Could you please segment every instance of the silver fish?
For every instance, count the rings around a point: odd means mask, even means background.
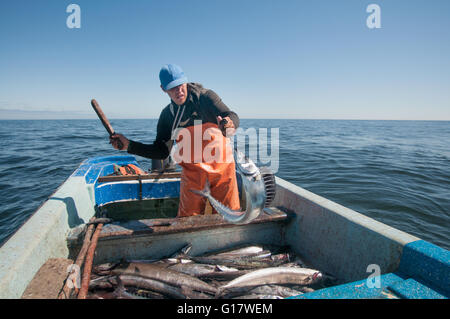
[[[117,287],[112,294],[116,299],[148,299],[143,297],[134,295],[126,291],[126,290],[122,282],[118,276],[117,278],[118,285]]]
[[[264,248],[260,246],[247,246],[245,247],[240,248],[236,248],[229,250],[223,251],[219,253],[215,254],[215,255],[219,256],[223,254],[225,254],[230,255],[228,254],[237,255],[244,255],[260,253],[264,250]]]
[[[89,290],[104,289],[106,289],[113,288],[116,282],[115,276],[102,276],[104,277],[99,277],[95,279],[91,279],[89,285]]]
[[[233,299],[284,299],[282,296],[270,294],[265,295],[263,294],[250,294],[248,295],[244,295],[232,298]]]
[[[156,280],[136,275],[123,274],[118,277],[118,281],[122,282],[124,286],[129,286],[133,287],[146,289],[157,292],[170,297],[180,299],[184,299],[186,298],[179,288],[172,286],[161,281]]]
[[[195,276],[203,275],[209,273],[216,271],[216,267],[217,266],[208,264],[186,263],[178,263],[168,267],[168,269],[174,270],[188,275]]]
[[[236,271],[217,271],[209,273],[203,274],[196,276],[200,279],[205,280],[232,280],[245,274],[249,272],[248,270],[238,270]]]
[[[248,287],[236,288],[231,292],[222,297],[227,299],[236,297],[244,295],[274,295],[279,296],[284,298],[303,294],[303,291],[293,289],[288,287],[277,285],[261,285],[263,286],[252,287]]]
[[[228,267],[223,265],[215,265],[217,271],[227,272],[231,272],[239,270],[237,269],[232,267]]]
[[[269,204],[275,195],[275,182],[273,174],[270,173],[267,168],[259,169],[252,161],[239,151],[235,150],[234,155],[236,166],[236,172],[241,176],[242,184],[242,190],[245,194],[246,207],[245,211],[239,210],[233,210],[224,205],[213,197],[210,192],[210,186],[207,179],[203,190],[189,190],[192,192],[208,199],[212,207],[230,223],[239,224],[246,224],[258,217],[263,210],[263,208]]]
[[[172,258],[178,258],[180,256],[188,255],[192,248],[192,244],[188,244],[184,246],[180,249],[181,250],[169,257]]]
[[[114,268],[120,264],[121,263],[103,263],[105,264],[101,264],[93,266],[92,272],[95,274],[99,275],[103,275],[107,274]]]
[[[196,263],[186,263],[182,264],[178,263],[168,267],[168,269],[174,270],[191,276],[200,277],[204,277],[208,278],[209,273],[213,275],[218,272],[224,273],[237,272],[238,269],[221,265],[216,265]]]
[[[127,287],[127,291],[134,295],[144,297],[148,299],[167,299],[167,297],[160,293],[155,292],[150,290],[143,289],[132,287]]]
[[[219,288],[220,292],[229,289],[235,288],[257,286],[275,284],[285,284],[308,285],[315,283],[322,279],[322,273],[314,269],[285,267],[271,267],[253,271],[235,279],[224,285]]]
[[[267,250],[262,250],[264,251],[259,252],[244,254],[224,253],[217,254],[213,255],[209,255],[208,257],[217,258],[233,258],[246,259],[265,258],[269,257],[273,254],[271,252]]]
[[[192,247],[192,245],[191,244],[187,244],[182,247],[172,254],[170,255],[166,258],[160,259],[162,258],[156,259],[132,259],[126,260],[127,262],[132,263],[155,263],[153,264],[160,263],[158,264],[167,263],[175,263],[184,262],[181,260],[182,256],[187,256]]]
[[[179,299],[194,298],[198,299],[203,298],[203,294],[195,292],[187,286],[183,286],[179,287],[174,285],[169,284],[163,281],[150,278],[135,274],[122,273],[124,274],[99,278],[90,282],[89,289],[97,292],[91,295],[91,297],[95,297],[100,294],[101,295],[96,297],[105,298],[130,298],[135,299],[140,297],[139,293],[136,295],[129,292],[125,287],[129,287],[136,289],[143,289],[147,291],[147,295],[158,294],[171,298]],[[112,296],[107,295],[104,297],[96,290],[101,289],[111,289],[115,287],[115,294]],[[124,288],[121,290],[121,284]]]
[[[194,256],[188,257],[196,263],[207,264],[222,265],[242,269],[251,269],[258,268],[273,267],[278,266],[290,260],[288,254],[279,254],[273,256],[267,257],[253,256],[245,257],[247,256],[235,257],[223,257],[221,258],[213,256],[200,256],[198,257]]]
[[[143,263],[126,263],[113,269],[111,274],[120,275],[124,274],[133,275],[138,275],[152,279],[161,281],[178,287],[187,286],[194,290],[214,293],[218,290],[214,287],[196,278],[171,269],[166,268],[159,265]]]
[[[266,250],[264,250],[264,248],[260,246],[247,246],[245,247],[228,249],[214,252],[205,254],[205,256],[212,257],[237,257],[237,258],[249,256],[254,256],[265,255],[266,253],[270,253],[270,251]]]

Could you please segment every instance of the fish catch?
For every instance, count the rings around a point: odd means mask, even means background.
[[[265,207],[271,203],[275,196],[275,178],[268,168],[264,167],[259,169],[252,160],[245,156],[242,152],[235,150],[234,155],[236,166],[236,172],[240,175],[242,183],[242,190],[245,195],[245,199],[246,207],[245,211],[239,210],[233,210],[224,205],[213,197],[210,192],[210,186],[207,179],[204,190],[189,190],[192,192],[208,199],[212,207],[229,222],[236,224],[245,224],[253,220],[259,216]]]
[[[101,264],[94,267],[96,272],[90,282],[88,298],[103,299],[117,298],[122,299],[210,299],[214,298],[229,299],[279,299],[299,295],[324,286],[324,275],[318,270],[302,267],[300,263],[291,262],[299,258],[285,246],[257,246],[253,245],[212,253],[206,253],[200,256],[189,256],[184,254],[189,251],[183,251],[178,254],[150,262],[126,262]]]

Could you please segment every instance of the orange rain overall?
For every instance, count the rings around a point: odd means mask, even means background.
[[[204,123],[200,125],[196,125],[181,129],[177,135],[177,147],[180,146],[173,158],[182,168],[180,187],[180,200],[178,212],[178,217],[183,217],[204,214],[206,202],[205,198],[190,191],[191,189],[198,190],[203,190],[208,179],[212,196],[226,206],[234,210],[240,209],[240,204],[232,149],[228,139],[224,137],[221,131],[216,124],[210,123]],[[212,213],[217,213],[214,208]]]

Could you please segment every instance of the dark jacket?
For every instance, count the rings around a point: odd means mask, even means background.
[[[200,120],[204,123],[213,123],[217,124],[217,115],[223,118],[228,116],[233,122],[236,129],[239,125],[239,118],[237,114],[229,109],[222,101],[220,97],[212,90],[204,88],[201,84],[195,83],[188,83],[188,96],[184,105],[185,108],[178,127],[186,127],[193,126],[195,120]],[[130,140],[128,149],[128,153],[133,154],[152,159],[164,159],[168,157],[172,143],[171,144],[172,129],[178,109],[184,106],[178,106],[172,101],[162,111],[159,118],[157,126],[157,135],[153,144],[145,144]]]

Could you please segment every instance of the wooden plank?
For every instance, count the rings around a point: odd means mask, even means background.
[[[230,223],[224,220],[222,216],[218,214],[202,215],[179,218],[151,219],[143,220],[138,220],[123,222],[115,222],[105,225],[100,236],[100,240],[120,238],[123,237],[145,235],[151,234],[155,235],[164,234],[184,232],[191,232],[214,228],[225,227],[241,227],[246,225],[238,225]],[[282,222],[288,220],[288,216],[285,212],[273,207],[266,210],[271,214],[264,213],[248,224],[254,224],[272,222]]]
[[[143,180],[154,179],[156,180],[161,179],[176,179],[181,177],[181,172],[167,172],[163,173],[153,173],[142,175],[112,175],[99,177],[98,180],[99,183],[109,182],[128,181],[139,180],[139,179]]]

